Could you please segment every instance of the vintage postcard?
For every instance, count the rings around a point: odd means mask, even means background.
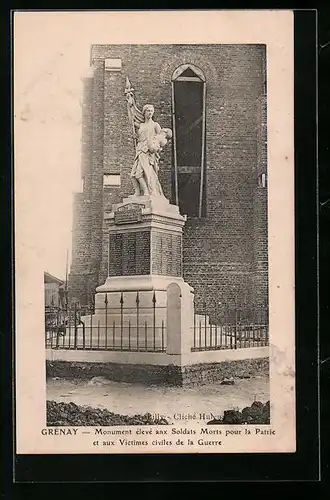
[[[14,23],[15,336],[16,446],[18,454],[46,454],[295,452],[295,420],[294,225],[293,11],[212,11],[68,12],[15,12]]]

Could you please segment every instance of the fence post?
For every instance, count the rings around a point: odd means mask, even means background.
[[[140,323],[139,325],[140,320],[139,315],[140,310],[139,309],[140,300],[139,296],[139,292],[137,290],[136,301],[136,328],[137,346],[137,351],[139,351],[139,331]]]
[[[123,332],[124,314],[124,309],[123,311],[124,303],[123,292],[121,292],[120,303],[120,316],[121,320],[120,331],[120,347],[122,351],[123,345]]]
[[[166,350],[167,354],[176,354],[180,355],[185,354],[190,354],[193,343],[193,332],[194,316],[193,295],[191,289],[186,283],[182,283],[181,286],[177,283],[171,283],[167,289],[167,343]]]
[[[56,349],[58,349],[59,345],[59,325],[60,321],[59,312],[59,308],[57,308],[56,317]]]
[[[105,336],[106,342],[107,344],[108,326],[108,296],[106,292],[105,295],[104,301],[105,313]],[[114,343],[114,336],[113,338],[113,345]]]

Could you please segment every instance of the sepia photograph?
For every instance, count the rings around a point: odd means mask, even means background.
[[[16,402],[18,447],[24,453],[141,453],[261,451],[294,451],[294,331],[292,46],[281,43],[281,36],[292,43],[292,12],[212,12],[58,13],[15,13],[15,120],[16,300]],[[209,24],[213,42],[204,23],[194,32],[194,20],[213,16],[229,30],[221,33],[215,21]],[[42,18],[50,37],[45,45],[33,28]],[[253,38],[250,17],[266,19]],[[192,21],[186,31],[177,31],[186,15]],[[100,22],[83,31],[93,16]],[[162,23],[173,28],[162,36]]]

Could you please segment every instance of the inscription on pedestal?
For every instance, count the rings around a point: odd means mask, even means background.
[[[109,241],[109,276],[119,276],[142,275],[150,274],[150,233],[147,231],[139,231],[137,232],[131,232],[115,234],[110,234]]]
[[[123,240],[122,263],[122,276],[136,275],[136,233],[123,233]]]
[[[109,263],[108,276],[118,276],[122,275],[122,238],[123,234],[110,234],[109,239]]]
[[[140,222],[142,219],[142,209],[145,206],[137,203],[133,203],[117,208],[114,214],[114,221],[115,225],[134,223]]]
[[[164,233],[160,231],[154,231],[152,238],[152,273],[154,274],[170,276],[181,276],[182,271],[181,266],[181,235]]]
[[[150,231],[141,231],[136,233],[136,275],[142,275],[151,274],[150,263]]]
[[[110,229],[109,244],[109,276],[159,275],[168,276],[182,277],[182,234],[170,219],[159,216],[152,218],[150,228],[148,216],[146,220],[147,224],[137,224],[143,220],[142,212],[144,205],[137,203],[129,203],[114,210],[114,226]],[[168,231],[162,230],[163,226],[168,227]]]
[[[181,256],[182,248],[182,241],[181,236],[173,235],[172,234],[171,243],[171,251],[172,255],[171,264],[171,275],[176,276],[181,276],[182,274],[182,260]]]

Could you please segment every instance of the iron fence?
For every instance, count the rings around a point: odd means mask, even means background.
[[[64,306],[51,306],[45,308],[45,348],[58,349],[95,350],[146,352],[166,352],[167,340],[166,309],[166,301],[165,296],[160,300],[155,292],[146,296],[143,292],[120,292],[115,294],[105,294],[103,303],[98,302],[98,306],[84,307],[77,303],[66,302]],[[228,304],[219,311],[212,305],[204,303],[203,312],[194,314],[194,319],[192,329],[192,351],[205,351],[227,349],[235,349],[266,346],[269,344],[268,333],[268,316],[266,306],[262,310],[235,304]]]
[[[98,306],[83,307],[76,303],[67,305],[65,309],[55,307],[46,309],[45,314],[46,336],[46,348],[57,349],[68,349],[149,352],[166,352],[166,305],[157,304],[156,293],[153,293],[150,303],[146,305],[146,300],[141,301],[139,291],[130,296],[128,301],[127,294],[121,292],[116,303],[110,294],[105,294],[104,303]]]
[[[197,313],[194,315],[193,336],[193,344],[192,351],[199,351],[229,349],[233,349],[268,346],[269,342],[268,333],[268,316],[266,307],[260,310],[245,307],[236,304],[223,308],[220,315],[216,313],[213,308],[209,317],[207,307],[204,303],[204,310],[202,314]]]

